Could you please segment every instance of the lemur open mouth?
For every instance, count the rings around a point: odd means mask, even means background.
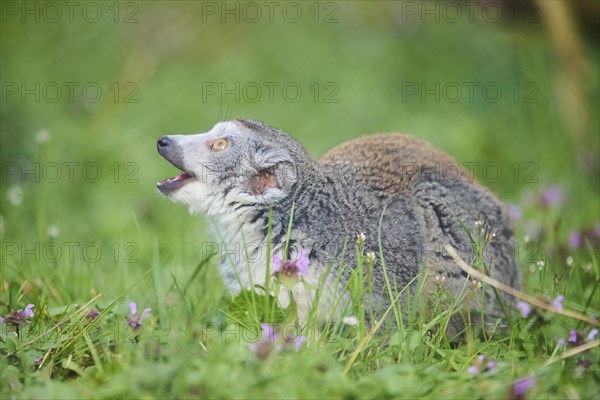
[[[180,146],[177,145],[175,140],[176,136],[161,136],[157,142],[157,149],[160,155],[177,168],[183,172],[173,178],[169,178],[157,183],[156,187],[162,194],[167,195],[182,187],[186,184],[196,179],[195,175],[186,171],[182,158],[182,152]]]
[[[178,189],[196,178],[194,176],[187,173],[182,173],[172,178],[168,178],[162,181],[157,183],[157,188],[164,194],[172,192],[177,189]]]

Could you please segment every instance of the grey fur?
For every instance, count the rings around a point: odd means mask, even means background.
[[[493,260],[492,277],[514,287],[520,287],[519,273],[516,267],[511,224],[503,205],[495,196],[473,181],[462,171],[450,177],[442,171],[452,159],[425,143],[403,135],[373,135],[334,149],[319,162],[311,160],[303,147],[286,133],[257,121],[242,119],[218,124],[207,134],[168,137],[170,148],[158,148],[165,158],[197,180],[173,191],[160,190],[174,200],[188,205],[191,211],[204,213],[214,220],[216,234],[229,248],[244,238],[253,244],[247,247],[248,258],[259,261],[251,265],[240,255],[231,262],[231,257],[222,257],[220,270],[228,287],[235,292],[254,283],[260,283],[265,274],[266,246],[269,206],[273,209],[272,222],[273,253],[282,254],[292,204],[295,204],[290,241],[292,257],[302,249],[309,249],[311,275],[314,283],[325,274],[328,265],[333,262],[333,274],[326,279],[327,283],[319,308],[319,316],[327,318],[337,297],[347,298],[333,282],[339,272],[343,286],[355,265],[354,234],[359,231],[366,235],[365,253],[372,251],[379,256],[378,229],[382,211],[381,239],[388,273],[397,288],[402,288],[426,267],[431,270],[426,289],[433,290],[433,276],[443,276],[445,285],[455,296],[464,288],[466,275],[444,251],[443,245],[451,243],[468,263],[472,252],[469,239],[459,224],[458,219],[476,236],[476,221],[483,219],[497,233],[486,250],[486,257]],[[378,260],[373,272],[376,303],[380,309],[389,304],[381,264]],[[489,286],[485,293],[485,314],[490,321],[503,315]],[[299,300],[298,311],[306,318],[314,292],[307,289],[293,295]],[[272,174],[275,185],[257,194],[252,182],[262,172]],[[230,146],[225,152],[212,153],[206,144],[222,137],[228,138]],[[348,244],[342,270],[338,271],[339,259],[345,240]],[[475,301],[472,309],[477,312],[479,305]],[[511,298],[503,297],[508,305],[512,304]],[[370,139],[376,145],[371,150]],[[415,161],[404,165],[404,160]],[[442,169],[434,168],[437,162]]]

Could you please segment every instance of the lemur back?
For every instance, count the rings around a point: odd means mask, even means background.
[[[422,214],[425,223],[424,254],[420,270],[430,270],[426,289],[434,290],[434,280],[442,278],[446,287],[455,295],[463,291],[466,275],[444,249],[444,245],[452,244],[467,263],[473,259],[473,249],[465,228],[476,238],[479,228],[495,236],[484,252],[484,259],[490,262],[492,277],[514,287],[521,285],[516,265],[516,245],[513,238],[512,225],[504,205],[490,192],[473,179],[454,159],[426,142],[405,134],[377,134],[365,136],[340,144],[321,157],[320,163],[341,165],[348,164],[358,167],[360,181],[372,190],[410,197]],[[492,288],[488,287],[486,291],[485,312],[491,316],[502,317]],[[503,295],[502,300],[508,305],[513,304],[513,298]],[[474,309],[479,309],[477,304]]]

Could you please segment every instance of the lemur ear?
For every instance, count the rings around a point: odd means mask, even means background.
[[[270,197],[275,196],[275,198],[285,194],[296,179],[296,172],[291,162],[283,161],[274,165],[260,169],[254,174],[250,176],[248,183],[249,191],[254,195],[265,195],[270,194]],[[276,189],[273,191],[269,191],[272,189]]]
[[[257,148],[253,155],[252,164],[252,173],[249,177],[248,184],[248,191],[255,196],[261,196],[262,201],[274,201],[286,195],[290,187],[296,180],[296,171],[293,160],[289,152],[285,149],[268,146],[263,146]]]
[[[255,195],[261,195],[265,193],[269,188],[278,187],[278,183],[276,175],[272,169],[264,169],[259,171],[254,175],[250,177],[249,186],[250,192]]]

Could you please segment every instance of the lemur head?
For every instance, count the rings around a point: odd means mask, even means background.
[[[168,161],[183,172],[175,177],[163,180],[156,185],[161,193],[174,201],[186,204],[192,212],[200,212],[210,215],[229,213],[239,204],[260,205],[271,205],[292,193],[299,176],[301,166],[309,161],[308,155],[303,147],[286,133],[254,120],[239,119],[231,121],[218,123],[207,133],[191,135],[173,135],[160,137],[157,143],[158,152]]]

